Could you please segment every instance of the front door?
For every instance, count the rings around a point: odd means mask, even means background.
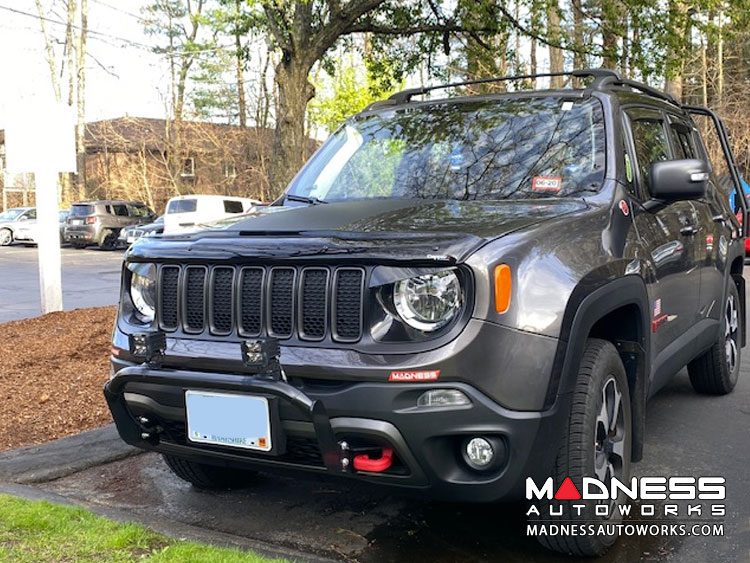
[[[641,209],[634,212],[634,222],[645,256],[647,286],[649,295],[652,360],[655,368],[667,361],[684,345],[680,340],[696,322],[700,288],[700,270],[697,266],[695,239],[700,227],[700,219],[692,202],[685,201],[674,203],[654,213]],[[635,108],[626,111],[631,137],[631,145],[635,162],[633,169],[634,178],[645,195],[649,193],[650,167],[653,162],[676,159],[670,144],[668,124],[665,115],[658,110]],[[651,383],[657,389],[663,381]]]

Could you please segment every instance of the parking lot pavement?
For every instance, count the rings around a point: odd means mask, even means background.
[[[103,251],[96,249],[77,250],[69,247],[62,247],[62,268],[63,302],[65,310],[111,305],[118,303],[121,267],[123,256],[123,251]],[[9,247],[0,247],[0,323],[41,315],[37,249],[16,244]]]

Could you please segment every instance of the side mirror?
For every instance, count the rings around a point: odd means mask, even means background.
[[[663,204],[668,204],[676,201],[698,199],[704,196],[709,176],[708,166],[704,161],[696,159],[685,159],[683,160],[661,161],[652,164],[650,170],[650,192],[652,199]]]

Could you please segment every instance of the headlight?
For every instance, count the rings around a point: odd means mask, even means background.
[[[145,322],[151,322],[155,319],[156,296],[156,266],[153,264],[141,263],[132,263],[127,266],[132,271],[130,286],[130,294],[132,302],[139,314],[141,320]]]
[[[413,328],[426,332],[436,331],[450,322],[461,308],[462,296],[460,281],[453,271],[446,271],[402,280],[396,283],[394,289],[394,305],[399,315],[405,323]]]

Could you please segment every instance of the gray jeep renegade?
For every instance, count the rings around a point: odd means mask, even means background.
[[[578,488],[584,477],[628,482],[633,464],[643,457],[646,400],[686,364],[696,392],[717,395],[731,392],[737,381],[745,333],[743,257],[745,198],[733,198],[742,209],[731,209],[726,185],[740,194],[738,173],[721,123],[709,109],[685,107],[666,94],[602,69],[569,73],[588,82],[586,87],[416,100],[437,87],[403,91],[354,115],[318,150],[274,204],[255,213],[213,224],[196,234],[142,238],[127,252],[112,351],[112,376],[104,392],[121,437],[130,444],[161,453],[175,474],[199,487],[235,487],[252,481],[252,470],[295,470],[332,474],[442,499],[478,502],[523,499],[527,482],[570,479]],[[600,555],[616,540],[614,534],[541,539],[548,547],[577,555]],[[722,144],[728,178],[718,178],[692,116],[708,118]],[[601,517],[590,500],[581,513],[564,506],[560,521],[619,521],[615,509]]]

